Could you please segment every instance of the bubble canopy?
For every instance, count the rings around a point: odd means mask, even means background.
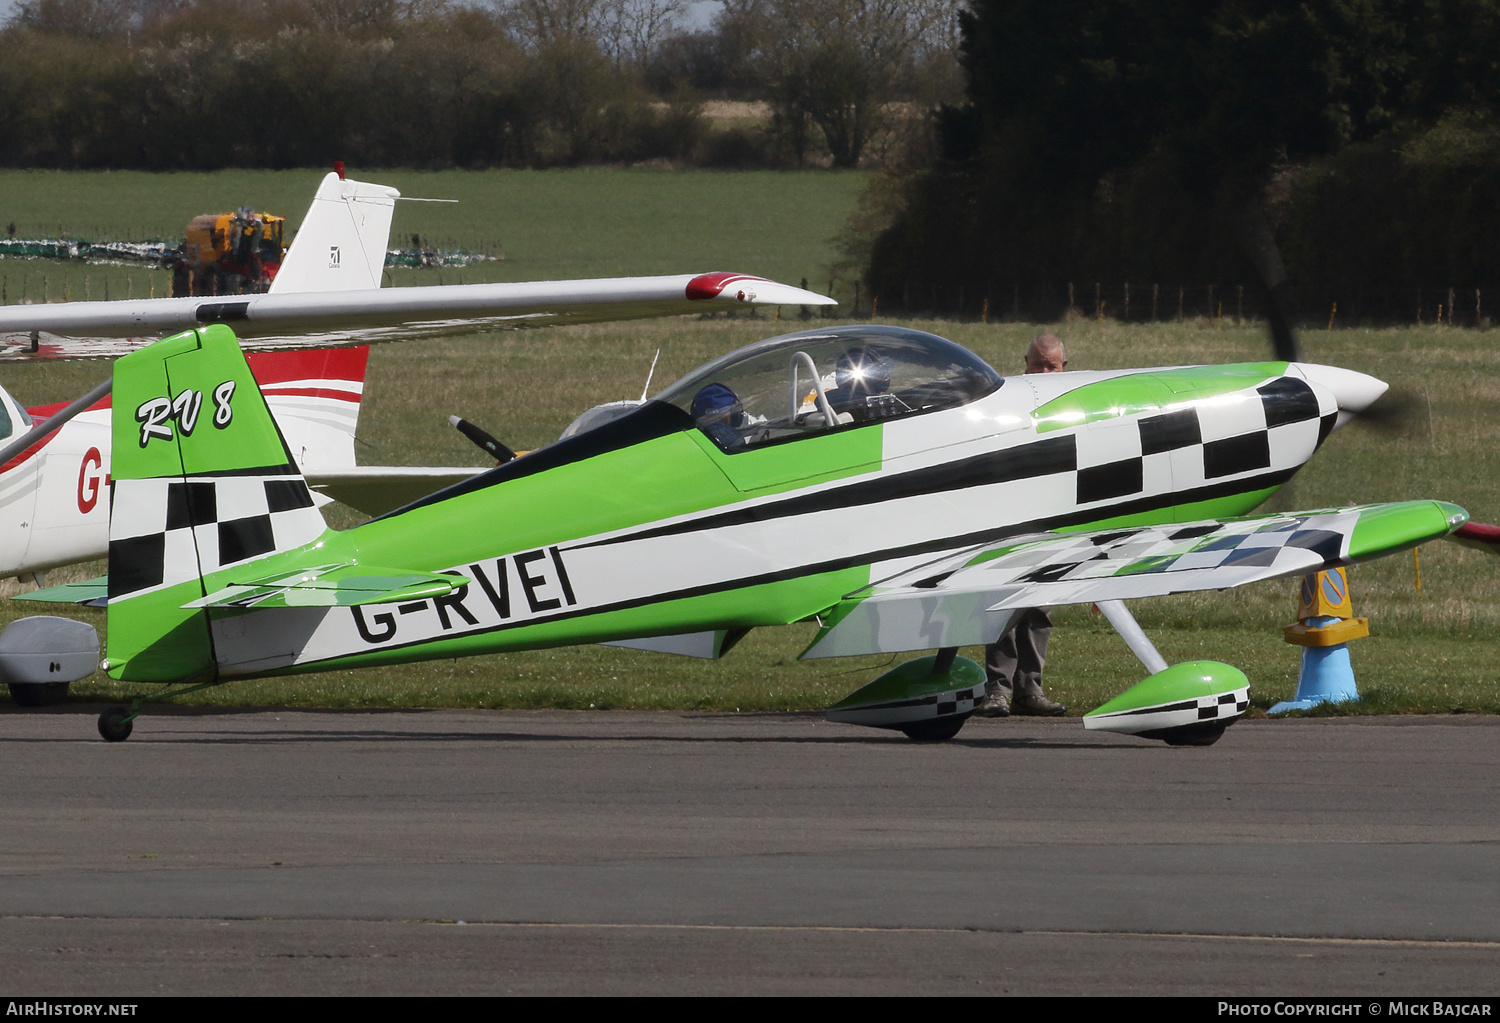
[[[693,416],[699,429],[728,452],[823,432],[958,407],[991,393],[1003,384],[1003,378],[972,352],[937,335],[898,326],[864,325],[809,330],[763,340],[730,353],[698,369],[658,393],[654,400],[672,403]]]

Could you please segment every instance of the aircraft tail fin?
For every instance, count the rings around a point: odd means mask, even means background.
[[[371,289],[380,287],[398,190],[392,187],[350,180],[333,171],[324,177],[268,292],[274,294]]]
[[[327,528],[229,327],[217,325],[176,335],[116,361],[114,368],[112,503],[109,546],[107,672],[115,680],[171,682],[211,671],[216,664],[206,609],[181,607],[229,585],[233,574],[248,565],[254,573],[274,570],[273,556],[315,542]]]

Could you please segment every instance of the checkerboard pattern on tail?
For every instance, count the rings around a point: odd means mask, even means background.
[[[313,541],[327,528],[303,479],[291,465],[175,479],[165,478],[122,480],[116,484],[119,513],[111,527],[109,593],[112,598],[179,583],[219,569]]]

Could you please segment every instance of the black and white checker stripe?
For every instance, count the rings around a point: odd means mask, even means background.
[[[826,712],[827,720],[878,727],[893,727],[950,716],[970,714],[985,700],[985,683],[981,682],[974,686],[900,699],[875,702],[848,707],[831,708]]]
[[[941,694],[938,698],[936,706],[936,716],[940,717],[957,714],[968,714],[973,712],[977,704],[983,702],[985,695],[985,685],[979,685],[972,688],[966,688],[960,691]]]
[[[1196,400],[1186,407],[1128,420],[1108,419],[1077,429],[1077,503],[1087,505],[1147,492],[1181,489],[1255,472],[1302,464],[1331,431],[1337,421],[1337,408],[1330,395],[1321,396],[1305,380],[1281,375],[1259,386],[1253,394],[1241,390],[1213,398]]]
[[[996,549],[966,552],[958,559],[923,567],[883,580],[869,599],[886,606],[908,594],[932,594],[934,598],[965,594],[967,603],[940,611],[930,601],[914,609],[912,622],[920,623],[937,614],[972,618],[977,606],[994,613],[1013,608],[1135,598],[1201,589],[1222,589],[1260,579],[1300,575],[1345,562],[1349,538],[1360,519],[1359,507],[1296,515],[1138,527],[1073,534],[1033,534]]]
[[[1280,517],[1271,520],[1146,527],[1080,535],[1052,541],[1044,541],[997,559],[1005,568],[1024,569],[1031,564],[1039,567],[1016,574],[1013,582],[1038,583],[1097,578],[1127,574],[1156,574],[1233,566],[1274,567],[1280,559],[1290,562],[1297,552],[1309,551],[1329,564],[1341,558],[1346,537],[1357,516],[1350,513],[1334,512],[1317,515]]]
[[[1095,712],[1085,716],[1084,722],[1086,729],[1099,729],[1128,734],[1154,733],[1170,729],[1186,728],[1210,721],[1232,723],[1249,708],[1248,686],[1234,690],[1175,702],[1108,713]]]
[[[179,583],[227,566],[307,543],[321,535],[326,526],[302,477],[288,467],[229,474],[116,481],[109,545],[109,597],[114,598]]]
[[[1235,692],[1220,694],[1216,696],[1200,697],[1197,702],[1197,716],[1199,721],[1233,718],[1243,714],[1248,708],[1248,689]]]

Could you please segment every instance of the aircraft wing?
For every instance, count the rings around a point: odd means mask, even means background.
[[[829,306],[836,301],[807,290],[734,272],[667,276],[259,294],[254,295],[39,304],[0,307],[0,360],[115,358],[170,333],[216,323],[231,324],[247,350],[340,346],[490,330],[710,312],[753,306]]]
[[[1439,501],[1410,501],[1254,517],[1063,533],[1028,534],[958,552],[879,581],[841,600],[802,657],[812,658],[976,645],[995,641],[1016,608],[1122,600],[1202,590],[1224,589],[1262,580],[1301,575],[1393,553],[1452,533],[1468,522],[1465,510]]]
[[[353,466],[338,469],[324,470],[309,468],[305,473],[308,485],[316,493],[322,494],[372,516],[381,515],[485,471],[488,467],[436,467]]]
[[[63,584],[16,595],[11,599],[49,603],[72,603],[84,606],[102,607],[107,605],[107,576],[100,576],[87,580]]]

